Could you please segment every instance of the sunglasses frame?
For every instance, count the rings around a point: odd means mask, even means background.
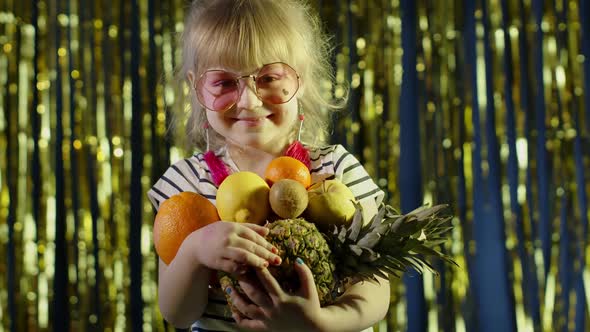
[[[254,92],[258,99],[264,103],[270,103],[268,104],[278,105],[286,103],[293,99],[300,87],[300,77],[297,71],[292,67],[288,64],[280,61],[265,64],[257,70],[255,74],[244,75],[238,76],[234,78],[235,83],[239,86],[239,80],[246,78],[252,78],[254,82]],[[295,91],[291,97],[285,101],[280,103],[272,103],[262,100],[258,92],[258,87],[256,83],[256,79],[258,78],[258,74],[267,66],[273,65],[275,64],[281,64],[286,66],[294,72],[297,78],[297,87]],[[238,101],[240,97],[239,96],[236,100],[223,110],[217,110],[211,109],[205,106],[200,97],[197,86],[201,80],[207,73],[215,71],[227,71],[220,69],[208,69],[200,75],[193,85],[193,88],[197,96],[197,100],[202,107],[208,110],[216,112],[224,112],[232,108]]]

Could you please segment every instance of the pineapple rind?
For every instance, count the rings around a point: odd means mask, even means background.
[[[270,271],[280,283],[284,290],[291,292],[295,292],[299,287],[299,279],[293,267],[296,259],[301,258],[310,269],[313,275],[321,305],[325,305],[333,302],[333,292],[336,284],[334,259],[330,247],[322,233],[318,230],[314,224],[309,222],[302,218],[279,220],[267,225],[270,230],[266,240],[278,248],[278,254],[282,259],[282,264],[277,267],[269,267]]]

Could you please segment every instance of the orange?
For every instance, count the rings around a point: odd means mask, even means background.
[[[220,220],[215,206],[206,198],[196,193],[190,192],[183,192],[172,196],[161,204],[155,219],[153,231],[153,237],[156,251],[160,257],[166,264],[170,264],[184,240],[189,234],[198,229],[216,221]]]
[[[265,171],[265,180],[271,185],[276,182],[283,179],[291,179],[300,182],[307,189],[311,183],[311,175],[309,169],[300,161],[294,158],[286,156],[282,156],[272,160]]]

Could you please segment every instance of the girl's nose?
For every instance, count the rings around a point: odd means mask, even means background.
[[[247,78],[240,81],[240,90],[238,100],[236,106],[240,109],[253,109],[262,106],[262,101],[258,97],[256,93],[255,83],[253,78]]]

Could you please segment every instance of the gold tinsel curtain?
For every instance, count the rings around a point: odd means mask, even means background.
[[[343,143],[361,159],[377,183],[388,193],[388,202],[406,211],[425,202],[450,203],[456,215],[452,239],[445,248],[458,261],[460,268],[439,266],[440,276],[410,274],[393,284],[389,317],[378,325],[379,331],[521,331],[588,330],[590,272],[586,266],[589,179],[584,172],[590,164],[590,13],[589,1],[543,0],[367,0],[313,1],[336,45],[333,61],[339,81],[351,82],[350,107],[335,118],[333,142]],[[154,213],[144,194],[170,163],[187,153],[167,138],[166,107],[174,102],[174,90],[161,78],[170,76],[179,55],[173,42],[181,29],[185,0],[113,1],[57,0],[53,1],[1,0],[0,9],[0,331],[86,331],[169,330],[157,309],[157,261],[150,235]]]

